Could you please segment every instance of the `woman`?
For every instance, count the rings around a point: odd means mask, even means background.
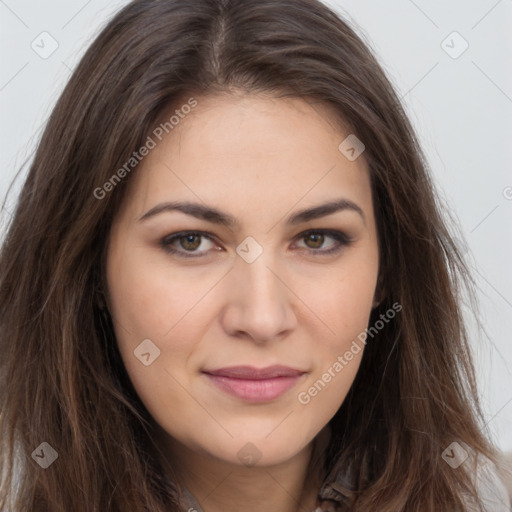
[[[464,284],[471,292],[471,280],[443,219],[421,150],[393,89],[372,54],[347,24],[316,0],[226,0],[135,0],[115,16],[85,53],[51,115],[22,192],[1,255],[2,440],[2,509],[49,511],[352,511],[507,510],[506,498],[495,475],[498,452],[482,432],[483,423],[459,300]]]

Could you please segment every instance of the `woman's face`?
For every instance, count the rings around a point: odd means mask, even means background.
[[[173,444],[229,463],[267,465],[283,462],[304,450],[340,407],[357,373],[364,347],[360,336],[367,326],[374,300],[378,271],[378,247],[368,168],[363,155],[337,148],[350,132],[341,132],[327,107],[300,99],[274,99],[258,95],[197,96],[197,106],[161,139],[151,136],[156,144],[132,175],[128,194],[112,226],[107,265],[109,305],[114,321],[118,345],[127,371],[142,402]],[[321,207],[338,203],[339,208]]]

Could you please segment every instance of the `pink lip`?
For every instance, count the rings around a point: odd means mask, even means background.
[[[278,365],[260,369],[249,366],[241,366],[217,369],[215,370],[204,370],[204,372],[211,381],[222,390],[235,397],[251,402],[264,402],[273,400],[280,396],[295,385],[305,372],[287,367]]]

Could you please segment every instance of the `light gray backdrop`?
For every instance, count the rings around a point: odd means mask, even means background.
[[[510,270],[512,247],[512,66],[512,0],[387,0],[326,0],[328,4],[343,14],[374,49],[403,100],[429,158],[437,184],[457,217],[468,244],[467,256],[473,258],[474,271],[478,280],[488,339],[472,335],[484,411],[495,440],[504,450],[512,451],[512,346],[510,332],[512,312],[512,274]],[[31,157],[46,118],[75,65],[93,38],[117,9],[126,4],[126,0],[53,0],[49,2],[30,0],[0,0],[0,40],[2,48],[0,78],[0,195],[3,200],[9,184],[24,161]],[[1,216],[5,224],[23,177],[22,172]]]

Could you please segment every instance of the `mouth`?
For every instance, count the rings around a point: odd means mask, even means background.
[[[238,366],[209,370],[203,370],[203,374],[219,389],[231,396],[235,397],[244,401],[256,403],[268,402],[276,399],[296,385],[307,372],[284,366],[280,366],[276,365],[260,369],[249,366]]]

